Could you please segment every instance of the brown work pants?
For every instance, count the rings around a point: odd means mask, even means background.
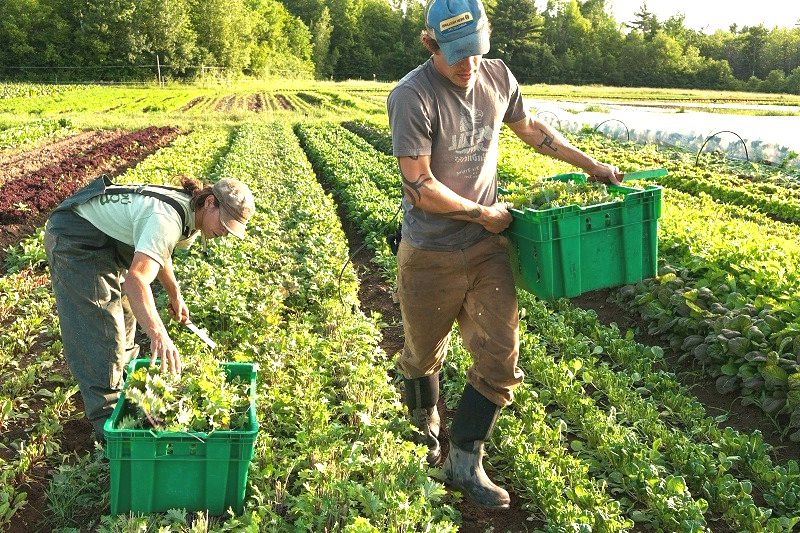
[[[405,377],[411,379],[437,373],[442,367],[453,323],[457,320],[466,349],[474,359],[466,377],[475,389],[496,405],[507,406],[513,401],[512,389],[523,380],[523,372],[517,367],[519,348],[519,317],[515,288],[508,255],[508,239],[500,235],[493,235],[464,250],[450,251],[432,251],[415,248],[402,240],[397,256],[398,270],[398,293],[406,342],[397,363]]]

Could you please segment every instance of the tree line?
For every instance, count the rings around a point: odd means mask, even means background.
[[[152,78],[157,60],[167,78],[192,79],[208,75],[397,80],[429,56],[419,42],[424,8],[417,0],[6,0],[0,3],[0,76],[7,79],[58,80],[118,80]],[[538,10],[533,0],[485,0],[492,27],[492,50],[488,56],[503,58],[522,83],[553,83],[727,89],[800,94],[800,21],[783,28],[766,28],[762,25],[735,27],[708,34],[687,28],[682,14],[660,21],[643,3],[632,21],[618,21],[609,13],[608,0],[549,0],[545,10]]]

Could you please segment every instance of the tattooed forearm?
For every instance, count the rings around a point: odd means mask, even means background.
[[[546,146],[552,150],[557,152],[557,148],[553,145],[554,137],[546,133],[543,129],[539,128],[539,131],[543,134],[544,138],[541,143],[536,146],[536,147],[541,149],[544,146]]]
[[[448,218],[452,217],[461,216],[466,216],[470,218],[475,219],[479,218],[481,214],[481,209],[476,207],[475,209],[458,211],[454,211],[445,213],[441,213],[440,216]]]
[[[414,205],[421,199],[421,190],[427,182],[433,179],[425,173],[423,173],[414,181],[409,180],[404,175],[403,180],[403,189],[411,204]]]

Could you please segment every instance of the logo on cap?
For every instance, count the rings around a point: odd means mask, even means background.
[[[466,12],[461,14],[447,19],[440,22],[439,28],[441,32],[444,32],[451,29],[456,29],[456,27],[466,23],[474,20],[473,16],[471,12]]]

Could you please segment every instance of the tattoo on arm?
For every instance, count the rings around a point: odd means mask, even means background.
[[[480,207],[474,209],[468,210],[454,211],[445,213],[441,213],[440,216],[448,218],[458,216],[468,216],[469,218],[476,219],[480,217],[481,213]]]
[[[408,197],[411,204],[414,205],[421,199],[421,189],[424,187],[425,183],[433,179],[425,173],[422,173],[416,181],[412,181],[403,176],[403,188],[407,197]]]
[[[541,131],[544,137],[541,143],[536,146],[537,148],[541,148],[544,146],[546,146],[552,150],[557,152],[557,148],[553,145],[553,141],[555,140],[553,136],[547,134],[543,129],[539,128],[539,131]]]

